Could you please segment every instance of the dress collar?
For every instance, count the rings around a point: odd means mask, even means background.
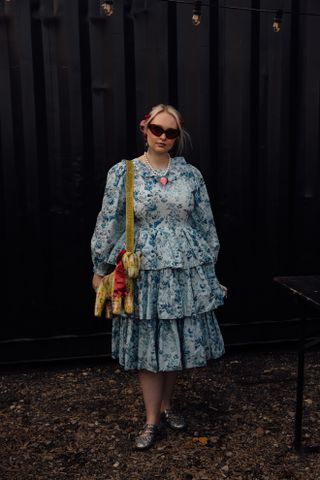
[[[175,179],[179,174],[182,166],[186,164],[187,163],[184,157],[172,157],[171,160],[171,166],[169,171],[167,175],[169,179],[171,181]],[[153,177],[155,176],[153,172],[141,161],[137,158],[132,159],[136,168],[137,167],[138,171],[145,177]]]

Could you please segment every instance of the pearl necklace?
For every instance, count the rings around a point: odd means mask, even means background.
[[[149,157],[147,152],[144,152],[144,155],[147,165],[152,172],[157,176],[161,175],[161,177],[159,180],[159,181],[162,185],[166,185],[168,183],[168,179],[166,176],[170,168],[171,164],[171,158],[169,154],[168,153],[169,161],[167,167],[165,170],[153,168],[149,161]]]

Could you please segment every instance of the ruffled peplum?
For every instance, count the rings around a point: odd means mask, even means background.
[[[155,270],[167,268],[188,268],[210,263],[214,263],[214,258],[213,251],[208,248],[208,243],[199,232],[187,224],[177,223],[174,225],[168,224],[163,220],[160,222],[154,222],[154,225],[150,224],[141,227],[137,226],[135,229],[135,252],[142,252],[141,270]],[[119,251],[125,247],[125,232],[119,239],[112,250],[108,258],[107,263],[114,264]]]
[[[189,269],[172,269],[168,268],[157,270],[141,270],[139,276],[135,282],[135,286],[134,317],[140,319],[146,319],[159,318],[165,320],[177,319],[203,313],[217,308],[224,303],[224,292],[221,288],[215,274],[213,264],[197,266]]]
[[[128,319],[123,317],[115,317],[113,321],[112,338],[112,357],[118,360],[125,370],[144,369],[155,372],[179,370],[206,366],[209,359],[217,359],[224,354],[224,343],[217,320],[213,311],[169,322],[155,318],[151,320]]]

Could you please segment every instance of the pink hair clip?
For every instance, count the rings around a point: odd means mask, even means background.
[[[139,126],[141,132],[144,133],[144,131],[147,121],[151,116],[150,113],[149,113],[144,116],[143,120],[140,121]]]

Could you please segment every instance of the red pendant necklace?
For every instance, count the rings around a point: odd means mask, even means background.
[[[151,164],[150,165],[149,157],[147,152],[144,152],[144,156],[147,164],[149,168],[156,176],[160,176],[159,182],[164,186],[168,183],[168,179],[167,174],[170,168],[171,164],[171,158],[169,154],[168,155],[169,161],[166,169],[165,170],[153,168]]]

